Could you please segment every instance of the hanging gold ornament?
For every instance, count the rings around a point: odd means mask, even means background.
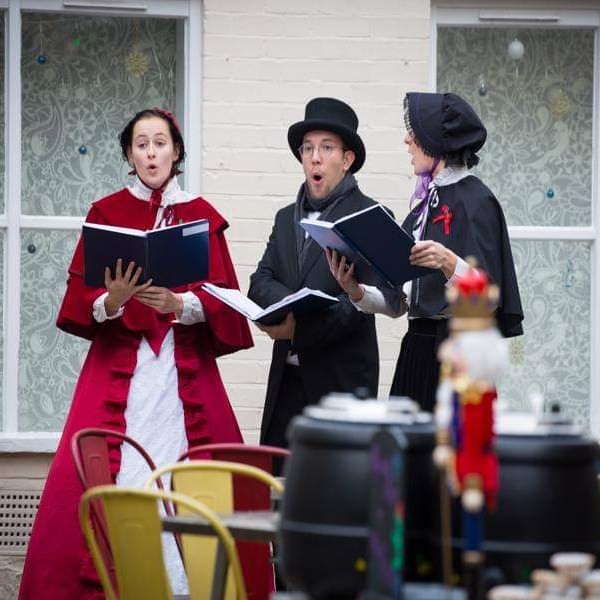
[[[149,65],[149,59],[144,53],[140,51],[138,47],[135,47],[128,55],[126,59],[126,69],[129,74],[135,77],[142,77],[147,72]]]
[[[554,90],[550,93],[549,104],[549,111],[556,120],[563,120],[571,111],[572,105],[570,99],[563,89],[559,88]]]

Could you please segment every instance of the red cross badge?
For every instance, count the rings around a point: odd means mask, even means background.
[[[440,214],[436,215],[433,219],[433,225],[441,221],[443,225],[443,232],[445,236],[449,236],[450,232],[450,225],[453,219],[453,215],[449,208],[447,204],[443,204],[440,208]]]

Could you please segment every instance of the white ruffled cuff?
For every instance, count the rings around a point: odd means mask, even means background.
[[[359,284],[363,290],[364,294],[362,298],[359,302],[354,302],[351,300],[352,303],[359,311],[372,314],[375,313],[383,314],[393,318],[399,316],[405,312],[405,303],[401,301],[401,312],[397,312],[388,305],[382,292],[377,287],[363,284]]]
[[[108,292],[105,292],[96,299],[93,305],[93,317],[98,323],[102,323],[106,320],[112,320],[118,318],[122,316],[124,311],[124,307],[122,305],[114,315],[108,316],[106,312],[105,301],[108,295]]]
[[[470,267],[466,261],[461,258],[457,256],[457,260],[455,270],[453,274],[450,278],[446,283],[447,288],[448,287],[455,283],[459,279],[465,276]]]
[[[192,325],[201,322],[205,322],[206,320],[201,301],[195,293],[189,291],[180,294],[183,302],[183,309],[180,318],[175,320],[174,322],[186,325]]]

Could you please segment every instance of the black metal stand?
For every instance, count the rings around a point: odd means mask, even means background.
[[[483,573],[485,561],[485,556],[483,552],[479,551],[465,551],[462,556],[463,568],[463,577],[464,587],[468,596],[468,600],[485,600],[485,595],[483,577]]]

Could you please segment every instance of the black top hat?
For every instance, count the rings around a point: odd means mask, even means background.
[[[295,157],[300,161],[302,160],[298,150],[306,133],[310,131],[319,130],[330,131],[340,136],[346,147],[355,153],[355,159],[350,168],[351,173],[357,172],[364,164],[366,153],[364,145],[360,137],[357,133],[358,118],[355,112],[348,104],[333,98],[313,98],[305,107],[305,119],[290,126],[288,133],[288,143]]]
[[[454,93],[422,93],[412,92],[405,95],[405,117],[407,128],[412,132],[418,145],[428,154],[434,157],[445,157],[458,155],[466,158],[467,165],[477,164],[478,158],[475,153],[484,145],[487,136],[487,132],[483,124],[469,103]]]

